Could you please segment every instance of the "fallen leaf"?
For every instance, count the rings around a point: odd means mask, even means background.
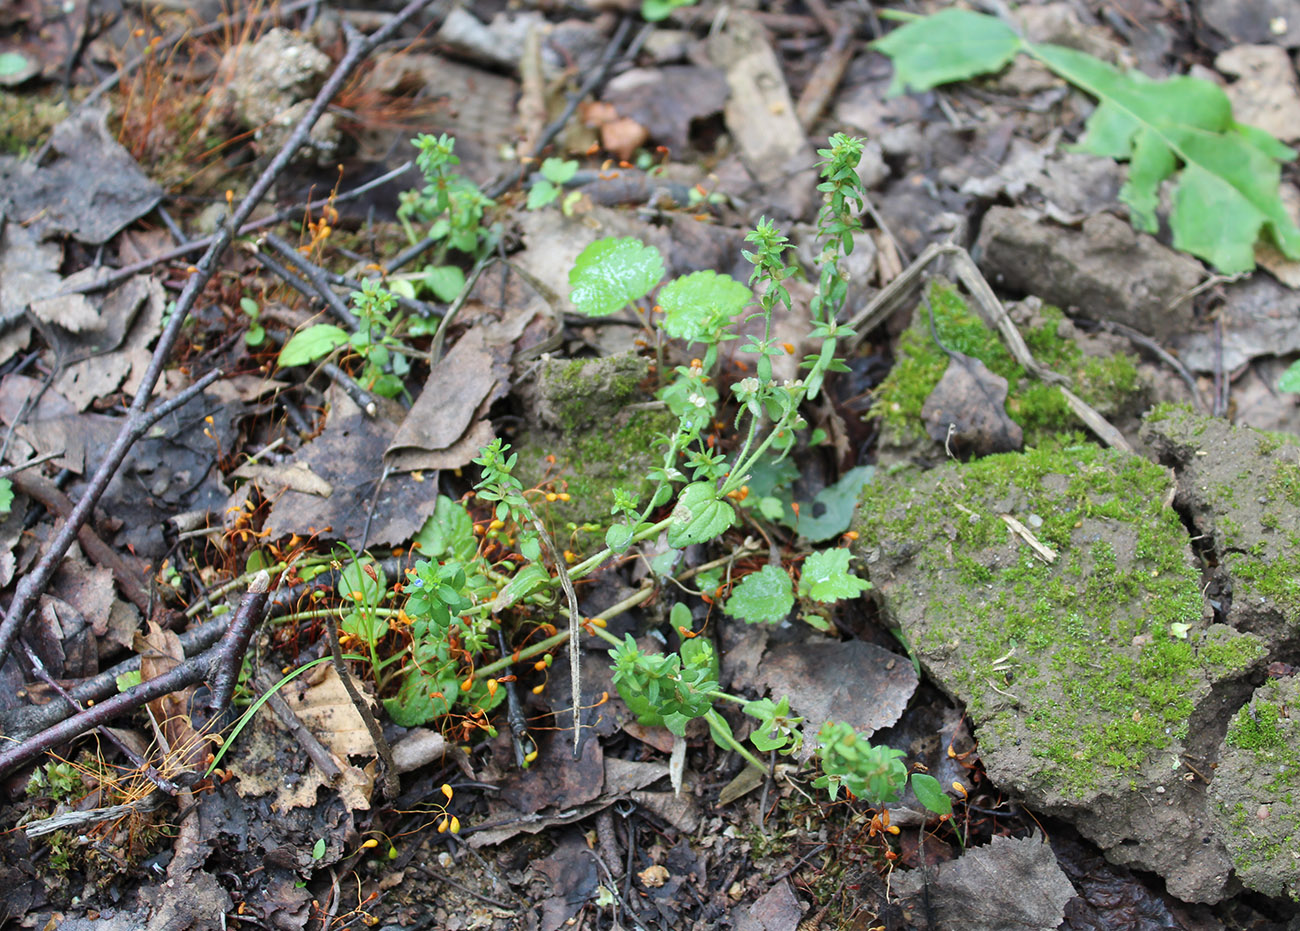
[[[601,93],[602,100],[614,106],[620,116],[629,118],[644,127],[652,139],[666,146],[675,154],[683,153],[689,147],[691,122],[720,113],[728,97],[728,86],[723,72],[719,69],[692,65],[669,65],[657,68],[633,68],[611,79]]]
[[[1066,903],[1075,896],[1075,889],[1058,864],[1050,846],[1039,836],[1020,838],[995,836],[988,846],[972,848],[956,860],[941,865],[928,883],[925,869],[894,875],[893,887],[901,896],[917,898],[912,903],[920,918],[921,911],[932,912],[941,927],[961,928],[965,931],[1054,931],[1064,919]]]
[[[768,689],[773,696],[789,696],[792,710],[807,720],[806,731],[815,734],[822,723],[833,720],[846,722],[867,735],[894,724],[905,709],[918,683],[914,668],[907,658],[861,640],[840,641],[822,638],[782,644],[769,650],[754,680]]]
[[[799,925],[804,908],[794,893],[787,880],[783,879],[775,884],[744,911],[735,925],[736,931],[790,931]]]
[[[12,158],[0,158],[0,200],[9,216],[31,218],[30,225],[41,239],[64,234],[91,245],[104,244],[128,224],[153,210],[162,197],[162,189],[147,176],[127,151],[116,142],[106,125],[107,111],[92,108],[76,112],[55,127],[52,133],[52,149],[59,157],[45,166]]]

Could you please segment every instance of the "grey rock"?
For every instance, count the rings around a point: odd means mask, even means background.
[[[1076,307],[1089,318],[1121,322],[1163,342],[1192,328],[1191,302],[1177,300],[1197,285],[1205,273],[1199,262],[1165,247],[1152,237],[1134,230],[1128,223],[1104,213],[1086,219],[1080,232],[1035,219],[1028,211],[994,207],[985,216],[976,248],[980,268],[994,285],[1034,295],[1064,307]]]

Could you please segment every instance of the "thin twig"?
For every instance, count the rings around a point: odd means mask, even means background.
[[[43,558],[17,585],[4,621],[0,623],[0,663],[7,656],[23,621],[102,496],[131,448],[158,420],[200,392],[220,376],[220,370],[209,373],[171,401],[163,403],[150,412],[146,410],[154,390],[194,304],[213,275],[232,238],[233,230],[246,222],[284,170],[326,108],[370,51],[397,31],[403,23],[432,0],[412,0],[382,28],[364,38],[345,24],[349,48],[278,154],[271,161],[217,235],[183,288],[130,406],[124,424],[68,520],[50,544]]]
[[[198,655],[180,663],[164,674],[148,680],[65,719],[28,738],[0,749],[0,776],[34,759],[48,750],[112,720],[118,716],[138,709],[152,701],[202,681],[233,663],[236,673],[242,661],[242,653],[236,656],[231,644],[219,644]],[[260,617],[259,602],[264,606],[268,594],[249,591],[236,611],[236,619],[249,614]],[[230,628],[236,627],[236,621],[231,621]]]
[[[621,57],[620,48],[632,25],[632,18],[625,17],[620,22],[613,36],[607,44],[600,60],[578,89],[568,96],[565,107],[561,114],[544,129],[528,158],[508,171],[484,192],[489,198],[496,199],[509,190],[523,178],[528,166],[539,157],[561,132],[572,117],[581,101],[603,84],[613,66]],[[652,28],[648,22],[629,47],[628,54],[633,54],[645,40]]]
[[[112,571],[114,580],[124,597],[144,613],[149,611],[150,599],[147,587],[142,583],[140,569],[100,537],[88,523],[82,525],[77,532],[77,539],[85,555],[95,563]],[[70,519],[76,505],[54,482],[41,475],[21,473],[11,477],[15,489],[44,506],[48,511],[64,520]]]
[[[332,663],[350,699],[364,722],[383,765],[383,792],[386,799],[391,800],[396,799],[400,793],[400,781],[391,748],[368,703],[358,692],[343,658],[336,621],[329,618],[324,625],[331,652]]]
[[[273,233],[267,232],[263,238],[274,250],[311,284],[313,289],[337,320],[354,333],[361,330],[362,324],[360,320],[348,307],[321,274],[321,269],[303,258],[294,247]]]
[[[220,715],[229,704],[239,677],[244,657],[253,633],[264,617],[268,598],[270,578],[266,571],[262,570],[253,579],[226,633],[213,649],[210,707],[214,718]]]
[[[290,732],[331,785],[336,784],[342,773],[330,751],[322,745],[309,728],[305,726],[285,700],[274,688],[273,684],[261,677],[256,677],[253,682],[263,694],[268,694],[267,704]]]
[[[149,258],[121,267],[102,277],[57,292],[55,296],[92,292],[107,289],[152,268],[157,265],[199,252],[211,246],[216,238],[215,234],[193,240]],[[236,231],[235,236],[243,236],[292,219],[300,213],[358,198],[371,190],[405,174],[414,165],[414,161],[408,161],[389,172],[346,192],[321,198],[278,211],[266,217],[244,223]]]
[[[179,786],[162,776],[153,765],[141,757],[115,733],[110,729],[101,725],[96,727],[96,731],[111,743],[151,782],[160,789],[170,795],[175,795],[181,790]],[[76,712],[82,712],[82,708],[50,674],[38,656],[24,640],[20,638],[19,642],[35,674],[62,698]]]
[[[0,715],[0,731],[13,741],[21,741],[66,719],[70,714],[62,703],[49,702],[43,705],[20,707]],[[119,692],[117,681],[120,676],[141,670],[140,655],[133,655],[120,663],[80,682],[69,690],[69,696],[76,702],[99,702]],[[207,622],[180,635],[180,642],[183,653],[188,657],[196,656],[206,650],[221,637],[229,623],[228,618],[222,617]]]

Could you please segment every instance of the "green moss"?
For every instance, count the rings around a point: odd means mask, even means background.
[[[906,631],[922,656],[963,658],[947,681],[979,724],[1005,714],[1009,700],[1020,707],[1033,742],[1030,752],[1044,761],[1047,777],[1067,792],[1079,794],[1109,778],[1135,775],[1147,760],[1185,734],[1198,691],[1206,681],[1253,663],[1261,644],[1212,641],[1198,650],[1203,604],[1196,572],[1187,559],[1185,530],[1175,512],[1161,505],[1169,488],[1166,471],[1140,458],[1083,446],[1063,450],[991,456],[961,467],[943,467],[936,489],[921,491],[913,484],[882,481],[866,487],[858,527],[863,540],[908,547],[917,578],[936,580],[922,626]],[[1059,554],[1050,567],[1022,543],[1011,565],[1006,563],[1008,528],[997,514],[1006,509],[1041,519],[1033,536]],[[1132,551],[1119,559],[1116,539]]]
[[[67,116],[67,107],[58,97],[56,90],[52,89],[46,93],[18,93],[7,90],[0,90],[0,154],[23,155],[40,144],[52,127]]]
[[[1007,412],[1024,430],[1026,445],[1044,446],[1049,436],[1079,425],[1058,388],[1027,376],[998,338],[970,309],[955,287],[937,280],[930,287],[929,298],[933,311],[935,331],[946,348],[982,360],[990,370],[1008,380]],[[950,359],[931,334],[929,315],[923,305],[918,309],[913,323],[900,337],[894,368],[877,390],[877,400],[870,415],[882,420],[888,443],[902,446],[925,437],[921,414],[925,402],[944,374]],[[1112,413],[1138,385],[1137,369],[1133,358],[1123,354],[1086,358],[1075,343],[1057,335],[1064,314],[1055,307],[1042,308],[1043,323],[1022,332],[1033,357],[1042,365],[1072,377],[1075,393],[1104,414]]]
[[[518,473],[527,486],[546,482],[555,490],[568,492],[571,500],[539,504],[539,513],[554,527],[592,523],[600,525],[601,532],[610,523],[614,488],[624,487],[647,500],[654,486],[646,477],[648,469],[662,464],[661,440],[676,427],[676,419],[664,409],[634,411],[621,426],[600,425],[563,437],[543,432],[524,438],[516,448],[519,454]],[[554,463],[547,461],[547,456],[555,456]]]
[[[1279,706],[1266,701],[1256,701],[1242,709],[1232,720],[1226,738],[1229,745],[1238,748],[1257,752],[1264,751],[1280,751],[1286,749],[1286,741],[1279,724],[1281,714]]]

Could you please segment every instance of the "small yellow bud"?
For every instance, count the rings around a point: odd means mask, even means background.
[[[372,849],[378,846],[378,840],[370,837],[361,844],[361,849]]]
[[[952,784],[953,790],[959,794],[962,798],[966,798],[968,794],[967,790],[962,783],[955,781]]]
[[[447,800],[451,800],[453,796],[453,788],[449,784],[445,783],[441,787],[441,792]]]

